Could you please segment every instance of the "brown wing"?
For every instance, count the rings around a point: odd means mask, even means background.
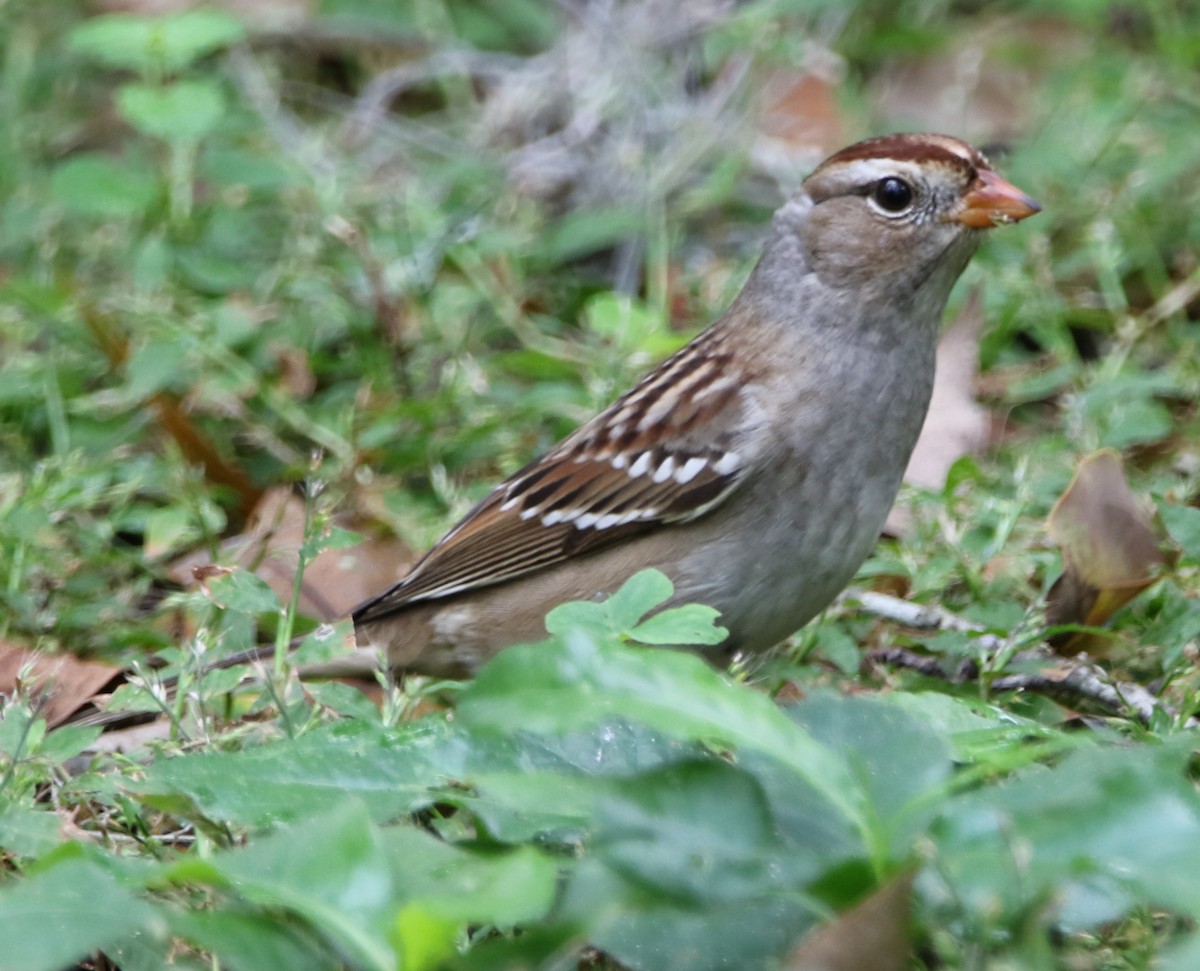
[[[576,556],[604,548],[635,534],[700,517],[727,497],[744,477],[748,460],[730,448],[734,431],[747,420],[741,390],[744,384],[710,332],[682,350],[631,391],[557,447],[504,482],[434,546],[399,584],[354,610],[356,623],[374,621],[412,604],[437,599],[510,580]]]

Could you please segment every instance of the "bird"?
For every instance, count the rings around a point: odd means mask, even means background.
[[[427,552],[399,582],[351,611],[360,656],[383,657],[391,670],[464,679],[508,646],[545,639],[545,613],[564,601],[605,599],[642,568],[657,568],[671,580],[675,591],[663,608],[696,602],[714,607],[729,635],[719,647],[703,649],[714,663],[769,649],[799,629],[831,602],[870,553],[893,503],[931,400],[939,325],[951,290],[988,229],[1022,220],[1040,211],[1038,203],[1001,177],[981,151],[949,135],[901,133],[860,140],[823,160],[775,215],[761,256],[739,295],[716,321],[573,434],[499,484]]]

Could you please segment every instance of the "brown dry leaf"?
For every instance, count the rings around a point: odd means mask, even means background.
[[[970,31],[928,53],[897,58],[874,78],[868,90],[878,116],[903,122],[906,126],[953,133],[976,144],[1016,137],[1028,128],[1039,85],[1052,68],[1088,55],[1089,41],[1085,32],[1065,18],[978,17],[973,19]]]
[[[991,427],[991,413],[976,400],[974,388],[978,370],[979,344],[983,320],[981,296],[976,289],[950,328],[942,336],[937,347],[937,368],[930,406],[916,446],[904,474],[905,482],[932,490],[944,488],[950,468],[961,456],[982,451],[989,441]],[[909,529],[909,511],[903,503],[898,503],[890,513],[885,529],[891,535],[904,535]]]
[[[400,540],[368,537],[353,549],[325,549],[307,567],[303,576],[300,612],[327,622],[344,616],[353,607],[397,582],[412,559],[411,551]],[[272,588],[283,603],[290,602],[304,532],[305,514],[304,500],[282,486],[267,491],[251,513],[246,532],[221,544],[222,561],[253,572]],[[213,569],[206,554],[196,554],[173,564],[172,575],[185,587],[210,575]]]
[[[69,715],[94,697],[101,688],[120,675],[119,669],[99,662],[82,660],[70,654],[45,654],[0,641],[0,694],[11,694],[17,689],[19,680],[26,691],[35,696],[44,695],[47,699],[42,714],[50,728],[64,722]],[[21,671],[26,671],[26,677],[21,679]]]
[[[280,377],[280,384],[293,400],[306,400],[311,397],[317,386],[316,378],[311,368],[308,354],[303,348],[288,347],[277,350],[276,361]]]
[[[837,97],[842,64],[830,57],[823,63],[815,63],[799,70],[777,70],[763,85],[760,101],[762,107],[757,121],[758,131],[752,150],[754,161],[761,167],[787,182],[794,181],[794,175],[808,170],[826,154],[848,141],[847,129]]]
[[[1155,581],[1168,562],[1151,527],[1152,514],[1134,498],[1125,477],[1121,457],[1115,450],[1105,449],[1081,459],[1071,483],[1051,512],[1046,526],[1051,537],[1062,551],[1065,571],[1049,592],[1047,618],[1051,625],[1079,623],[1094,627],[1104,623],[1114,612]],[[1072,635],[1057,646],[1060,650],[1074,652],[1085,649],[1086,636]]]
[[[783,962],[785,971],[905,971],[909,966],[908,930],[910,922],[912,875],[907,874],[895,879],[828,924],[818,927],[805,936]]]

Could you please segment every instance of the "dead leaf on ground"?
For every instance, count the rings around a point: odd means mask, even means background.
[[[837,94],[843,68],[841,61],[828,54],[801,69],[777,70],[763,83],[760,101],[761,107],[757,122],[758,132],[752,147],[752,158],[759,167],[770,173],[786,186],[797,182],[816,162],[848,140],[847,129]]]
[[[301,612],[326,622],[345,616],[354,606],[388,588],[402,576],[413,558],[410,549],[398,539],[367,537],[351,549],[325,549],[305,568],[300,605]],[[250,515],[247,531],[222,543],[221,561],[251,571],[268,584],[284,604],[290,602],[305,526],[305,502],[287,487],[268,489]],[[172,576],[189,588],[211,568],[207,554],[195,554],[173,564]]]
[[[894,58],[890,66],[875,76],[868,91],[878,116],[901,121],[912,127],[951,132],[977,144],[1015,137],[1028,129],[1038,87],[1050,70],[1066,61],[1088,56],[1089,37],[1066,18],[1042,17],[1037,19],[1003,17],[976,17],[969,33],[928,53]]]
[[[904,476],[904,482],[933,490],[944,488],[950,468],[962,456],[982,451],[990,439],[991,413],[977,401],[974,388],[978,370],[979,345],[983,322],[982,299],[976,289],[952,325],[941,337],[937,351],[937,367],[929,411]],[[906,505],[899,501],[889,516],[884,530],[890,535],[904,535],[910,528],[910,514]]]
[[[912,875],[906,874],[895,879],[828,924],[818,927],[805,936],[786,958],[783,965],[785,971],[905,971],[909,966],[909,932],[911,905]]]
[[[119,676],[119,669],[96,661],[82,660],[70,654],[46,654],[8,643],[0,643],[0,694],[10,695],[20,686],[31,696],[45,696],[47,702],[41,713],[50,728],[63,722],[68,716],[94,697],[100,689]],[[21,678],[23,670],[27,676]]]
[[[1168,563],[1152,525],[1152,512],[1135,499],[1125,478],[1121,457],[1115,450],[1105,449],[1081,459],[1071,484],[1052,510],[1047,523],[1048,533],[1061,550],[1065,569],[1048,594],[1047,622],[1052,625],[1075,624],[1097,626],[1106,622],[1114,612],[1155,581]],[[1074,633],[1054,643],[1060,651],[1074,653],[1085,649],[1097,639]]]

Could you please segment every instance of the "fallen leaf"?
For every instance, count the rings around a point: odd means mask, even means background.
[[[758,132],[752,147],[752,157],[756,165],[772,174],[786,186],[794,183],[825,155],[848,140],[838,93],[842,64],[828,54],[822,61],[797,70],[777,70],[764,82],[759,102],[761,106],[757,121]]]
[[[906,874],[891,881],[830,923],[810,931],[790,953],[783,963],[784,971],[905,971],[909,966],[908,932],[910,921],[912,874]]]
[[[234,566],[251,571],[270,586],[283,604],[290,602],[305,526],[305,501],[284,486],[267,490],[249,515],[246,531],[222,543],[220,557],[224,567],[213,567],[207,553],[198,553],[174,563],[171,575],[186,587],[201,582]],[[401,577],[413,557],[408,547],[396,538],[381,539],[369,536],[351,549],[323,549],[306,567],[301,587],[300,613],[328,622],[344,616],[354,606],[388,588]]]
[[[50,728],[63,722],[68,716],[94,697],[98,691],[120,675],[119,669],[96,661],[82,660],[70,654],[48,654],[34,651],[12,644],[0,642],[0,694],[10,695],[20,687],[32,697],[44,697],[45,703],[41,713]]]
[[[1087,34],[1066,18],[1045,16],[1035,18],[975,17],[969,37],[960,38],[963,42],[938,44],[931,52],[893,58],[885,69],[875,74],[868,91],[878,117],[902,121],[915,130],[950,131],[976,144],[1013,137],[1029,128],[1032,107],[1037,104],[1037,91],[1050,71],[1060,64],[1089,55]]]
[[[1046,526],[1051,537],[1061,550],[1065,569],[1048,594],[1047,620],[1050,625],[1078,624],[1096,627],[1106,622],[1114,612],[1155,581],[1168,563],[1152,527],[1152,513],[1135,499],[1125,478],[1121,457],[1114,449],[1104,449],[1081,459],[1071,483],[1051,512]],[[1056,640],[1055,647],[1064,652],[1078,652],[1095,641],[1085,635],[1073,634]]]

